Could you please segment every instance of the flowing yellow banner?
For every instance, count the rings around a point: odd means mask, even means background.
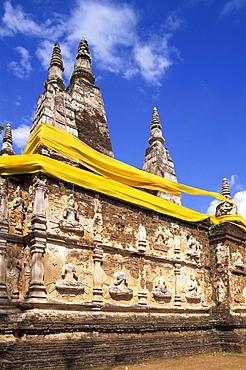
[[[192,222],[198,222],[209,218],[211,223],[215,225],[225,222],[240,222],[245,226],[239,226],[246,232],[246,222],[241,215],[230,215],[217,218],[215,216],[207,214],[205,215],[182,206],[178,205],[132,187],[133,186],[170,192],[178,195],[180,190],[192,194],[210,195],[227,202],[227,199],[220,194],[197,189],[173,182],[137,169],[102,154],[94,150],[69,133],[63,131],[46,124],[41,124],[29,141],[23,155],[7,156],[0,157],[0,175],[9,175],[41,172],[58,178],[64,181],[120,199],[173,217]],[[62,154],[83,164],[83,165],[96,172],[94,173],[78,168],[39,154],[32,154],[39,145],[44,145]]]
[[[228,201],[225,197],[219,193],[206,191],[181,184],[175,182],[143,171],[112,158],[95,150],[71,134],[45,123],[42,123],[31,137],[23,154],[30,154],[34,153],[38,146],[43,145],[63,155],[80,163],[84,166],[105,177],[127,185],[146,189],[162,191],[176,195],[180,195],[180,191],[191,194],[211,196],[223,201]]]

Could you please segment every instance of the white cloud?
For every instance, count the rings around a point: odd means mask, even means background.
[[[18,128],[12,130],[13,140],[14,143],[18,148],[23,149],[27,143],[29,136],[31,127],[25,124],[21,124]]]
[[[3,5],[4,7],[4,15],[2,19],[3,26],[0,29],[0,37],[13,36],[19,33],[29,36],[29,37],[34,36],[40,38],[52,38],[57,37],[63,33],[65,28],[65,23],[58,13],[53,14],[53,20],[47,19],[45,23],[38,25],[32,18],[30,14],[26,14],[23,10],[21,6],[17,4],[14,8],[10,1],[5,1]]]
[[[166,35],[163,37],[154,37],[146,43],[136,44],[134,50],[135,60],[141,74],[145,80],[151,83],[159,84],[161,79],[166,73],[169,68],[173,63],[170,56],[171,52],[176,50],[169,47],[168,42],[170,35]]]
[[[170,31],[174,31],[181,28],[184,24],[184,20],[176,15],[175,13],[171,13],[167,18],[164,23],[164,27],[168,29]]]
[[[78,7],[74,11],[70,20],[70,33],[68,37],[68,42],[75,41],[77,44],[81,38],[84,37],[88,40],[90,47],[94,55],[94,59],[100,67],[117,73],[123,69],[126,62],[124,57],[128,54],[131,59],[131,50],[136,38],[136,32],[137,16],[133,9],[128,5],[124,4],[111,4],[110,2],[88,1],[80,1]]]
[[[209,214],[215,215],[215,211],[217,206],[220,202],[219,200],[215,199],[212,201],[211,202],[208,208],[206,213]]]
[[[49,66],[52,53],[52,52],[54,45],[52,42],[48,40],[45,40],[41,42],[36,51],[36,54],[40,61],[44,69],[47,69]]]
[[[13,61],[8,64],[9,69],[14,73],[14,75],[21,79],[25,79],[29,77],[32,69],[30,59],[32,58],[31,57],[28,51],[24,47],[20,46],[19,46],[14,49],[20,54],[20,60],[19,62]]]
[[[60,41],[65,68],[65,77],[70,77],[75,59],[74,52],[80,39],[84,37],[88,40],[94,63],[98,68],[119,74],[128,79],[138,75],[151,84],[160,84],[160,80],[165,76],[173,61],[175,49],[169,45],[171,34],[164,34],[160,31],[165,27],[165,22],[156,33],[148,34],[148,30],[139,30],[140,17],[132,6],[124,2],[114,3],[107,0],[102,1],[96,0],[77,0],[77,1],[69,16],[54,14],[44,23],[38,23],[34,21],[32,16],[26,13],[20,5],[12,6],[11,2],[7,0],[4,4],[4,14],[0,31],[0,37],[14,36],[18,33],[39,39],[36,54],[44,68],[48,68],[54,41]],[[174,15],[170,15],[166,21],[170,31],[178,29],[183,21]],[[16,62],[11,62],[11,67],[20,78],[21,72],[19,66]]]
[[[244,190],[239,192],[238,192],[234,195],[233,200],[238,206],[238,213],[244,217],[246,220],[246,190]]]
[[[246,0],[233,0],[228,2],[224,5],[224,6],[220,14],[220,18],[227,16],[233,12],[239,11],[241,9],[246,6]]]

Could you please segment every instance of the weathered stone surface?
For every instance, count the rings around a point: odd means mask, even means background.
[[[150,147],[146,151],[143,167],[142,169],[147,172],[154,174],[167,179],[177,182],[177,178],[175,173],[174,166],[173,162],[169,153],[168,149],[163,145],[165,141],[162,134],[162,128],[157,110],[158,109],[154,108],[152,116],[152,121],[150,129],[151,131],[151,136],[148,141],[149,141]],[[158,196],[169,201],[179,204],[181,204],[180,198],[176,195],[160,192],[153,192]]]
[[[0,348],[1,354],[0,367],[4,369],[65,369],[72,368],[87,369],[98,366],[129,363],[151,358],[193,354],[221,349],[240,351],[245,347],[246,337],[244,331],[246,323],[246,233],[235,225],[227,223],[211,227],[208,221],[194,223],[182,221],[60,180],[46,174],[0,176]],[[63,65],[58,44],[54,49],[49,70],[45,93],[40,97],[38,110],[34,120],[33,131],[45,117],[46,121],[70,132],[82,139],[99,151],[112,155],[104,109],[99,90],[94,85],[94,77],[91,72],[89,48],[86,42],[81,42],[69,88],[65,91],[62,78]],[[176,181],[172,162],[165,147],[158,114],[155,109],[152,120],[150,146],[146,156],[145,169]],[[44,147],[39,147],[39,152],[74,165],[78,164]],[[229,189],[224,181],[223,193],[229,198]],[[170,195],[169,200],[178,201]]]

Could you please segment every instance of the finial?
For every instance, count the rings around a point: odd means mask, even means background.
[[[8,123],[6,126],[5,134],[4,135],[3,139],[3,143],[6,142],[10,142],[8,143],[13,144],[12,137],[12,132],[10,124]]]
[[[62,59],[60,46],[58,42],[54,44],[54,46],[52,55],[50,63],[50,67],[54,66],[58,66],[63,72],[64,70],[64,68]]]
[[[12,146],[13,144],[12,136],[12,132],[10,124],[8,123],[6,126],[5,132],[4,135],[2,142],[3,142],[2,147],[2,148],[0,151],[0,155],[4,155],[2,156],[9,155],[14,155],[15,153]]]
[[[151,131],[151,136],[148,141],[151,146],[154,142],[159,142],[162,144],[164,144],[164,140],[165,141],[162,134],[162,127],[160,123],[160,120],[158,112],[156,107],[154,107],[152,115],[152,120],[150,129]]]
[[[219,203],[217,207],[216,208],[215,216],[218,217],[231,214],[236,214],[238,213],[238,209],[236,205],[230,202],[232,199],[229,186],[228,181],[225,177],[222,181],[222,195],[226,197],[228,199],[228,203],[227,201]]]
[[[92,74],[91,63],[91,59],[88,44],[86,40],[82,39],[79,44],[78,48],[78,52],[76,58],[74,69],[70,82],[70,84],[72,84],[81,79],[86,80],[92,84],[94,84],[95,80],[95,76]]]
[[[160,129],[162,128],[160,121],[159,115],[156,107],[153,108],[152,118],[151,129],[156,128],[156,127]]]
[[[76,58],[76,59],[83,58],[87,58],[90,62],[91,64],[91,60],[90,53],[88,43],[85,39],[82,39],[79,44],[78,48],[78,52]]]
[[[231,198],[232,200],[230,190],[229,186],[228,181],[225,177],[222,181],[222,190],[221,194],[226,197],[226,198],[230,200]]]

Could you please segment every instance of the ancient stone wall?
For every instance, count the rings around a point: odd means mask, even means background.
[[[146,358],[211,351],[222,348],[241,351],[246,340],[243,331],[245,327],[246,307],[245,233],[238,226],[227,224],[211,227],[208,222],[191,223],[169,217],[38,173],[38,175],[1,177],[0,222],[0,310],[3,319],[0,326],[0,346],[4,354],[3,366],[9,369],[11,352],[15,359],[16,369],[27,360],[17,351],[24,351],[28,344],[32,349],[29,358],[30,368],[40,367],[41,360],[34,360],[32,354],[38,347],[43,361],[49,357],[49,368],[66,368],[66,359],[62,354],[64,346],[75,350],[74,365],[85,369],[95,365],[92,359],[105,363],[132,362]],[[86,355],[82,349],[81,340],[87,347]]]

